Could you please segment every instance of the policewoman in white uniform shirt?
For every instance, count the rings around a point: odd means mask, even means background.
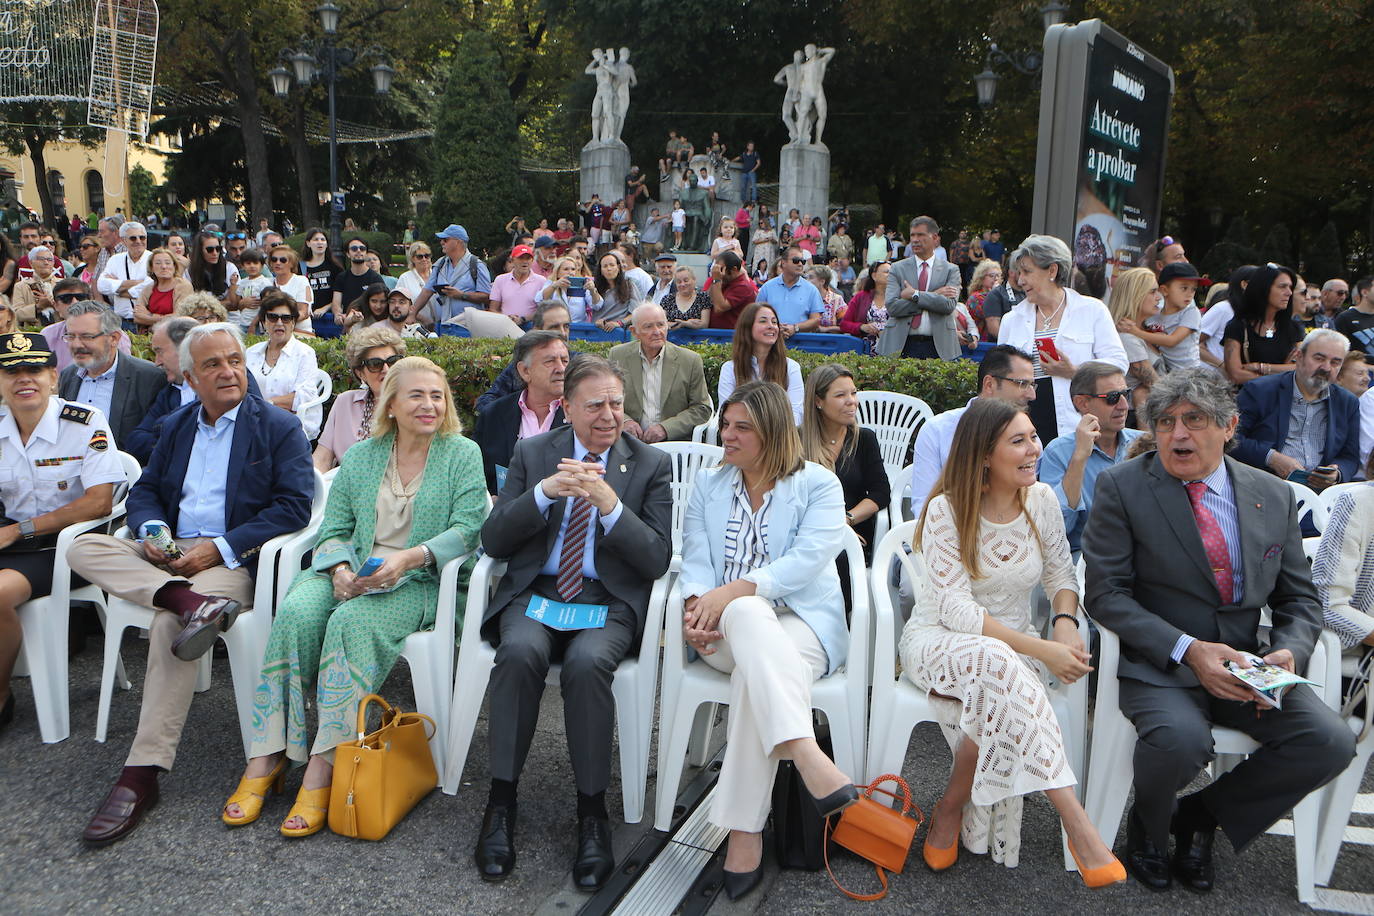
[[[10,678],[22,639],[17,609],[25,600],[50,593],[57,536],[65,526],[105,516],[112,507],[115,485],[126,480],[106,417],[96,408],[54,397],[58,381],[56,358],[45,338],[38,334],[12,333],[0,335],[0,398],[6,411],[0,419],[0,610],[0,730],[14,717],[14,699],[10,692]]]

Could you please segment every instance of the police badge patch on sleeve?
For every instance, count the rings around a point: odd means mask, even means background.
[[[97,430],[93,435],[89,443],[89,447],[94,450],[103,452],[109,448],[109,438],[103,430]]]

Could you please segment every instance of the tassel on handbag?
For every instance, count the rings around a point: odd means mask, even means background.
[[[876,901],[886,896],[888,891],[887,871],[901,874],[917,829],[925,818],[913,801],[910,786],[898,775],[884,774],[865,786],[858,801],[843,811],[838,822],[830,830],[825,849],[826,869],[838,889],[852,899],[860,901]],[[834,875],[828,857],[830,840],[873,864],[881,886],[879,891],[868,894],[855,893],[844,887]],[[872,799],[874,792],[887,795],[902,802],[900,812]],[[901,791],[901,795],[879,787],[883,782],[895,782]]]
[[[437,786],[437,774],[429,746],[426,725],[434,727],[433,719],[417,712],[408,713],[393,707],[377,694],[368,694],[359,704],[357,721],[358,739],[337,745],[328,819],[330,830],[340,835],[369,840],[381,840],[427,794]],[[368,734],[366,723],[368,707],[375,702],[384,709],[378,729]]]

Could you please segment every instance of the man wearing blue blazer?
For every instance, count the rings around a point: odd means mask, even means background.
[[[199,659],[252,601],[258,553],[267,540],[305,527],[310,515],[315,484],[309,446],[296,417],[249,393],[241,332],[229,323],[212,323],[189,330],[178,349],[182,372],[199,399],[169,414],[144,472],[127,499],[128,527],[141,541],[86,534],[76,540],[67,555],[73,571],[112,594],[154,610],[138,731],[121,776],[82,835],[87,845],[106,845],[129,834],[158,799],[158,773],[170,769],[193,695]]]
[[[1295,370],[1252,380],[1241,387],[1237,402],[1240,416],[1233,456],[1251,466],[1272,471],[1279,477],[1288,478],[1295,472],[1307,472],[1306,484],[1319,491],[1337,483],[1354,480],[1360,465],[1360,424],[1358,398],[1335,383],[1350,344],[1343,334],[1320,328],[1310,333],[1300,344]]]

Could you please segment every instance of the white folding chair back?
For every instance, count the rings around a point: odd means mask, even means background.
[[[1336,501],[1344,493],[1353,491],[1361,487],[1374,486],[1374,483],[1367,481],[1352,481],[1331,486],[1321,491],[1318,496],[1326,508],[1328,517],[1334,509]]]
[[[653,584],[638,654],[621,660],[612,680],[620,758],[625,823],[638,823],[642,818],[646,791],[648,758],[652,729],[653,701],[658,681],[659,655],[669,575],[665,575]],[[498,580],[505,571],[507,562],[483,555],[470,577],[463,630],[452,688],[452,698],[441,786],[447,795],[458,793],[475,729],[496,656],[495,649],[481,637],[481,624]],[[546,683],[553,687],[560,683],[561,665],[551,664]],[[501,709],[491,714],[506,714]]]
[[[1316,885],[1329,886],[1334,868],[1369,761],[1374,755],[1374,727],[1369,727],[1365,717],[1351,715],[1346,718],[1347,725],[1357,735],[1356,756],[1345,770],[1321,791],[1324,796],[1319,811],[1315,869],[1312,877]],[[1356,676],[1359,657],[1328,652],[1325,683],[1340,685],[1342,676]],[[1315,888],[1300,885],[1299,898],[1305,901],[1316,898]]]
[[[669,611],[665,614],[664,653],[659,739],[659,763],[656,790],[655,829],[669,829],[698,709],[703,704],[730,704],[730,676],[713,669],[701,660],[688,661],[685,641],[682,634],[681,596],[676,585],[667,601]],[[843,668],[815,682],[811,689],[812,707],[824,713],[829,723],[837,767],[857,781],[863,769],[865,742],[871,612],[862,549],[854,532],[846,528],[844,546],[850,570],[852,601],[849,656]]]
[[[715,467],[721,460],[725,451],[719,446],[696,442],[661,442],[654,445],[669,455],[672,466],[671,484],[673,504],[672,527],[673,555],[680,555],[682,551],[682,532],[687,504],[691,495],[697,473],[704,467]]]
[[[712,416],[705,422],[694,427],[691,441],[715,446],[719,445],[719,419],[717,414],[713,412]]]
[[[933,417],[933,411],[923,400],[908,395],[885,391],[859,391],[857,421],[862,426],[873,430],[877,436],[885,465],[890,473],[900,470],[905,464],[920,425]]]
[[[1293,481],[1286,481],[1293,490],[1297,503],[1297,516],[1300,523],[1310,512],[1310,520],[1312,525],[1319,533],[1324,530],[1329,513],[1328,506],[1315,491],[1303,484]]]
[[[102,609],[106,601],[99,588],[89,585],[73,589],[67,552],[76,537],[87,532],[108,530],[108,524],[125,513],[125,503],[129,490],[141,475],[142,469],[134,457],[124,452],[116,452],[127,480],[116,486],[110,515],[68,526],[59,533],[54,557],[52,587],[49,595],[32,598],[18,607],[23,637],[20,647],[19,665],[30,677],[39,723],[40,736],[45,744],[66,740],[70,733],[68,641],[69,611],[71,601],[90,601]]]
[[[1110,844],[1117,835],[1133,780],[1133,758],[1137,737],[1135,729],[1122,713],[1119,706],[1118,671],[1120,645],[1118,636],[1099,622],[1099,647],[1098,678],[1085,808],[1100,835]],[[1294,807],[1293,817],[1298,895],[1301,902],[1311,902],[1315,874],[1319,815],[1325,798],[1323,789],[1310,794]],[[1213,765],[1214,775],[1257,749],[1259,745],[1241,731],[1215,726],[1212,731],[1216,760]],[[1340,651],[1333,634],[1324,631],[1313,652],[1306,674],[1314,679],[1326,679],[1327,658],[1333,646]],[[1319,690],[1325,702],[1331,703],[1331,686],[1323,685]]]
[[[251,747],[254,698],[280,585],[279,578],[286,578],[286,572],[279,569],[279,554],[302,534],[298,531],[274,537],[265,543],[259,553],[252,608],[239,614],[231,628],[220,635],[228,651],[242,742],[246,757]],[[124,629],[134,627],[147,630],[151,625],[156,611],[109,594],[106,605],[104,662],[95,740],[105,742],[117,668],[121,667],[119,651]],[[312,522],[322,513],[327,489],[319,472],[312,469],[316,486],[311,507]],[[208,651],[201,659],[196,691],[202,692],[210,688],[212,653]],[[132,539],[133,533],[122,527],[116,536]],[[121,677],[120,686],[127,690],[130,684]]]
[[[327,371],[318,368],[312,371],[311,380],[314,393],[310,399],[299,404],[296,411],[298,416],[303,416],[308,409],[319,408],[329,399],[333,392],[333,380]]]

